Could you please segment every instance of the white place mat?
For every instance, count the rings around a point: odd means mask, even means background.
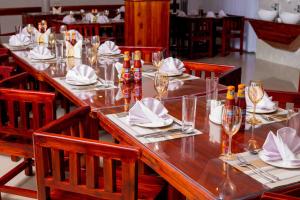
[[[65,82],[65,77],[56,77],[58,78],[54,78],[54,80],[64,87],[76,96],[81,98],[81,99],[85,97],[87,98],[91,96],[94,96],[95,92],[99,90],[109,90],[117,88],[118,87],[114,86],[105,87],[98,81],[96,84],[84,86],[79,86],[71,85]]]
[[[288,111],[284,109],[280,108],[277,108],[279,109],[275,112],[270,114],[255,114],[255,117],[261,121],[261,122],[262,123],[257,126],[256,127],[267,124],[269,124],[277,122],[285,121],[289,119],[298,114],[299,113],[292,113],[289,115],[288,116]],[[252,119],[252,113],[247,112],[246,118],[247,122],[251,117]]]
[[[109,119],[128,133],[133,136],[141,142],[145,144],[158,142],[170,140],[179,138],[195,136],[196,135],[202,134],[202,132],[198,130],[197,130],[192,134],[184,134],[180,131],[173,132],[169,134],[168,135],[168,131],[172,131],[174,129],[180,129],[181,126],[181,121],[173,117],[174,121],[174,122],[171,126],[164,128],[145,128],[137,126],[133,126],[129,125],[128,121],[128,117],[126,113],[120,113],[118,114],[112,114],[106,115]],[[157,137],[156,133],[162,133],[162,132],[166,134],[159,134],[159,137]],[[152,133],[154,137],[150,137]],[[147,133],[147,136],[143,136],[141,135],[146,135]]]
[[[169,79],[170,83],[180,81],[185,81],[199,79],[201,78],[185,73],[182,74],[184,75],[179,76],[169,77]],[[142,75],[146,77],[150,78],[154,80],[155,74],[157,72],[150,71],[152,72],[143,72]]]
[[[261,160],[259,159],[258,155],[254,155],[249,153],[250,152],[243,152],[245,153],[240,153],[235,155],[240,155],[253,165],[264,171],[266,171],[271,174],[278,177],[280,180],[273,183],[266,180],[260,176],[254,173],[253,171],[246,167],[241,167],[238,165],[239,161],[238,160],[228,161],[223,160],[239,170],[248,175],[257,181],[272,189],[273,188],[298,182],[300,182],[300,169],[286,169],[274,167],[265,163]]]

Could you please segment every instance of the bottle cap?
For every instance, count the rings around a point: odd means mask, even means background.
[[[134,56],[134,60],[140,60],[141,58],[141,52],[137,50],[136,52],[135,50]]]
[[[235,90],[235,86],[228,86],[227,89],[230,90]]]
[[[245,89],[246,85],[244,84],[239,84],[238,87],[238,89]]]
[[[125,51],[124,54],[124,60],[128,61],[129,59],[130,61],[130,55],[129,57],[130,53],[129,51]]]

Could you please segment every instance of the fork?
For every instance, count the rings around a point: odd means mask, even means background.
[[[259,168],[252,164],[243,157],[241,156],[237,156],[238,160],[242,163],[244,164],[252,167],[256,170],[262,174],[271,178],[275,180],[276,181],[280,181],[280,178],[270,173]]]

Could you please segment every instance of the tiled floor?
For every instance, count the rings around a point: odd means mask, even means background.
[[[299,75],[299,70],[294,69],[286,66],[279,65],[264,61],[260,60],[256,60],[255,54],[246,54],[241,57],[239,54],[232,54],[227,57],[217,57],[206,59],[201,59],[197,61],[203,62],[240,66],[242,67],[242,82],[247,83],[252,79],[259,79],[264,81],[265,88],[269,89],[284,90],[295,91],[298,89]],[[21,186],[25,188],[35,188],[35,181],[34,177],[25,177],[23,172],[8,184],[13,185]],[[0,177],[6,172],[13,167],[17,165],[17,163],[11,162],[9,157],[4,156],[0,156]],[[2,200],[25,200],[30,198],[19,197],[12,195],[2,194]],[[109,136],[105,136],[104,140],[110,140]]]
[[[245,54],[241,56],[237,53],[233,53],[226,57],[218,57],[202,59],[197,60],[197,61],[210,63],[240,66],[242,67],[242,82],[248,84],[250,80],[255,79],[262,80],[266,89],[280,90],[287,91],[297,91],[299,82],[299,69],[292,68],[290,67],[268,62],[266,61],[256,59],[255,54]]]

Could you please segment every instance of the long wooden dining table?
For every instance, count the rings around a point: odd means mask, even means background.
[[[162,99],[163,104],[168,109],[169,114],[180,121],[182,113],[182,102],[181,97],[184,95],[198,95],[196,127],[200,134],[193,136],[188,136],[180,138],[151,143],[144,143],[116,124],[107,116],[113,114],[124,113],[126,100],[123,96],[119,100],[116,97],[120,89],[116,80],[115,87],[107,89],[99,88],[93,88],[90,90],[84,90],[77,88],[69,87],[61,81],[64,79],[68,70],[79,63],[88,63],[84,54],[82,59],[65,59],[62,63],[49,61],[33,61],[28,58],[29,49],[13,51],[10,52],[17,65],[34,76],[39,80],[49,84],[69,99],[76,105],[81,106],[90,105],[99,120],[101,127],[122,143],[138,147],[141,151],[141,160],[166,180],[174,187],[189,199],[219,199],[222,195],[222,184],[230,178],[231,183],[236,189],[229,194],[231,199],[250,199],[257,198],[265,191],[271,189],[248,176],[235,168],[228,165],[224,161],[220,159],[220,155],[226,151],[227,145],[227,137],[223,132],[221,126],[213,123],[209,121],[206,107],[205,86],[205,80],[201,79],[186,80],[183,85],[173,91],[169,91]],[[270,130],[276,132],[276,130],[287,125],[294,128],[300,132],[300,128],[298,122],[300,117],[298,113],[290,120],[261,126],[254,129],[247,129],[234,136],[233,143],[233,151],[236,153],[245,151],[249,140],[254,134],[254,138],[261,147],[267,135]],[[141,98],[148,97],[156,97],[157,94],[154,88],[154,82],[152,78],[143,76],[142,83],[142,93]],[[109,65],[114,66],[109,62],[100,62],[95,69],[99,77],[103,77],[103,68]],[[122,58],[105,58],[104,60],[110,60],[113,62],[122,61]],[[219,85],[219,91],[227,91],[225,86]],[[136,100],[133,96],[130,100],[131,106]],[[145,66],[144,70],[152,69]],[[221,94],[220,99],[225,98]]]

